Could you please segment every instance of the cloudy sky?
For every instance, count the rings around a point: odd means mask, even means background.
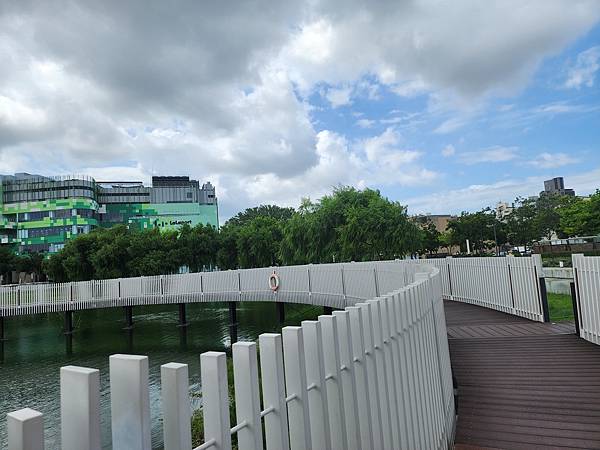
[[[347,0],[263,1],[37,1],[19,0],[0,4],[0,173],[29,172],[48,174],[87,173],[101,180],[149,180],[152,174],[185,174],[217,185],[223,219],[245,207],[269,202],[297,206],[302,197],[317,198],[339,184],[378,188],[389,198],[408,204],[410,212],[457,213],[540,192],[544,178],[563,175],[568,185],[585,194],[600,186],[600,3],[596,0],[442,0],[370,1]]]

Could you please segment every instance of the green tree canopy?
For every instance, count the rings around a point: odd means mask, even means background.
[[[570,236],[588,236],[600,234],[600,190],[587,199],[583,198],[577,198],[573,200],[559,210],[559,216],[560,226],[565,235]]]
[[[325,196],[315,203],[305,200],[300,209],[285,225],[280,252],[282,261],[286,264],[310,262],[317,263],[337,261],[359,261],[400,257],[418,250],[421,236],[417,227],[408,217],[406,208],[381,196],[379,191],[367,189],[361,191],[351,187],[337,187],[332,194]]]

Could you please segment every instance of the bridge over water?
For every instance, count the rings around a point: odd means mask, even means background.
[[[241,450],[280,449],[441,449],[445,448],[476,449],[600,448],[600,350],[596,345],[600,320],[600,258],[575,257],[574,262],[578,337],[572,324],[549,324],[539,258],[483,258],[314,265],[76,283],[0,289],[0,312],[2,316],[142,304],[264,300],[315,304],[340,309],[297,327],[285,327],[280,334],[263,334],[257,343],[235,343],[232,349],[236,413],[230,417],[225,353],[208,352],[201,355],[205,442],[198,449],[230,449],[233,436]],[[114,449],[150,449],[148,393],[148,359],[142,356],[114,355],[110,359],[112,445]],[[101,449],[98,415],[99,401],[98,371],[71,366],[61,369],[62,446],[63,450]],[[164,440],[166,449],[191,449],[187,366],[174,363],[162,366]],[[43,414],[26,409],[8,415],[9,450],[39,450],[43,441]],[[274,270],[280,284],[276,290],[271,282]]]

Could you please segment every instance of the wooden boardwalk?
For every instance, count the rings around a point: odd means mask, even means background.
[[[457,450],[493,449],[520,450],[553,449],[600,449],[600,347],[575,337],[573,324],[542,324],[480,307],[454,302],[445,302],[452,365],[458,388],[458,421],[455,441]]]

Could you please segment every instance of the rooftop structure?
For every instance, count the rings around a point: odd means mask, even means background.
[[[573,189],[565,188],[564,181],[563,177],[557,177],[550,180],[544,181],[544,191],[540,192],[540,196],[547,195],[560,195],[575,196],[575,192]]]

